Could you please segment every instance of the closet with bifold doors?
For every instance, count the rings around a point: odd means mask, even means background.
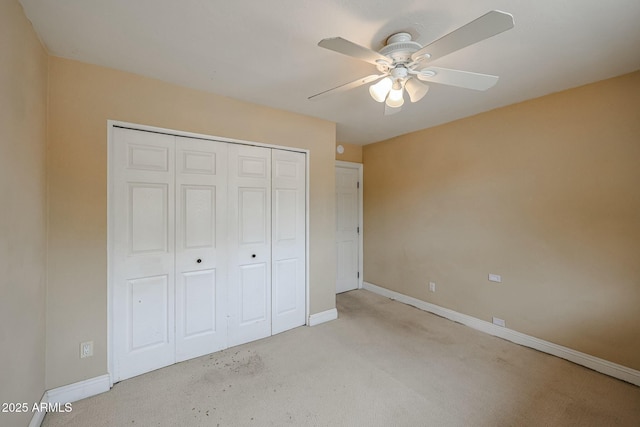
[[[111,312],[112,377],[115,382],[178,362],[272,335],[306,323],[306,153],[113,126],[110,140],[109,177],[109,202],[110,244],[109,257]]]

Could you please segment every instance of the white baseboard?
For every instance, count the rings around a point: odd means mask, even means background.
[[[53,389],[45,392],[49,403],[70,403],[108,391],[110,388],[110,378],[108,374]]]
[[[334,309],[327,310],[319,313],[313,314],[309,316],[309,326],[315,326],[338,318],[338,313],[336,308],[332,308]]]
[[[559,345],[540,339],[470,316],[430,303],[369,283],[364,281],[363,288],[380,295],[418,308],[500,338],[556,356],[624,381],[640,386],[640,371],[630,368],[596,357]]]
[[[46,412],[44,411],[34,411],[33,414],[32,418],[29,424],[29,427],[40,427],[43,421],[46,414]],[[45,391],[41,399],[40,403],[48,403],[47,392]]]
[[[111,386],[110,376],[106,374],[101,376],[49,390],[43,394],[40,404],[63,404],[70,403],[108,391]],[[47,411],[35,411],[28,427],[39,427],[44,419]]]

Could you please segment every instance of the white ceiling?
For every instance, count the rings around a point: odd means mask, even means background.
[[[269,0],[20,0],[26,13],[49,52],[54,55],[127,71],[173,83],[263,105],[326,119],[337,123],[337,141],[365,144],[440,124],[495,108],[640,69],[640,1],[636,0],[430,0]],[[317,43],[323,38],[339,36],[378,51],[390,34],[408,30],[422,45],[432,41],[493,9],[509,12],[515,17],[515,28],[437,60],[432,65],[501,76],[498,84],[484,93],[430,83],[431,91],[417,104],[406,102],[402,112],[392,116],[383,116],[383,106],[370,98],[366,85],[350,91],[315,101],[306,100],[308,96],[376,72],[374,66],[319,47]]]

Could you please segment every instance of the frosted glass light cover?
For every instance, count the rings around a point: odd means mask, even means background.
[[[390,90],[392,85],[392,81],[390,77],[385,77],[377,83],[369,87],[370,94],[374,100],[381,103],[384,102],[386,97]]]
[[[399,89],[391,89],[389,93],[389,95],[386,101],[386,103],[389,107],[393,108],[397,108],[401,107],[404,103],[403,94],[403,89],[401,88]]]

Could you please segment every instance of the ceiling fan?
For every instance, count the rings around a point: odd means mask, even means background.
[[[307,99],[314,100],[332,94],[341,92],[380,80],[369,87],[370,94],[375,101],[385,104],[385,115],[397,113],[404,103],[404,91],[408,93],[411,102],[416,102],[423,98],[430,88],[422,82],[430,82],[478,90],[486,90],[497,84],[498,76],[489,75],[430,66],[429,63],[448,54],[513,28],[514,22],[511,14],[495,10],[487,13],[424,47],[412,39],[410,33],[402,32],[391,35],[388,39],[385,46],[377,52],[340,37],[328,38],[322,40],[317,44],[322,47],[375,65],[380,74],[373,74],[311,96]]]

